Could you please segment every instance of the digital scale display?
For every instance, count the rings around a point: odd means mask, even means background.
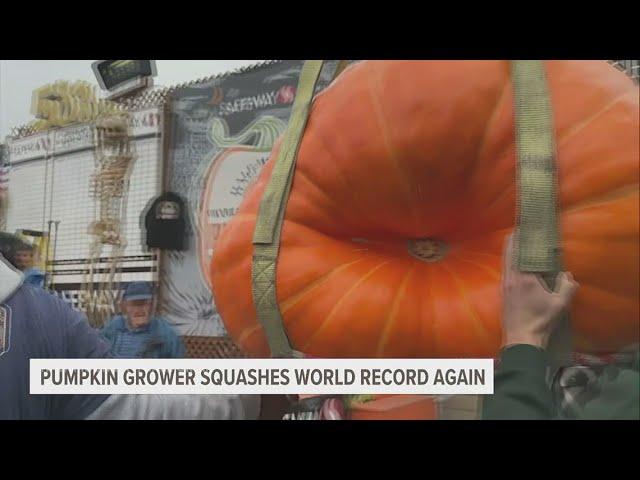
[[[137,78],[148,77],[152,77],[156,75],[155,61],[149,60],[104,60],[93,63],[92,67],[100,84],[101,88],[109,91],[127,82]]]

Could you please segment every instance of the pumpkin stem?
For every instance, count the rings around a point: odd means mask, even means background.
[[[448,249],[447,245],[443,241],[427,238],[425,239],[410,239],[407,243],[408,252],[412,256],[426,262],[435,262],[441,260],[445,255]]]

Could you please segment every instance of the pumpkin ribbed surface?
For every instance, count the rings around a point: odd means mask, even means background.
[[[514,227],[516,199],[515,170],[516,166],[513,97],[508,61],[364,61],[350,67],[315,100],[301,145],[283,227],[277,274],[277,295],[286,330],[294,348],[311,355],[326,357],[490,357],[497,353],[501,339],[501,258],[504,238]],[[638,88],[629,78],[603,61],[549,61],[545,63],[553,108],[559,175],[560,226],[565,265],[581,286],[572,304],[571,315],[576,351],[607,352],[638,342],[639,330],[639,153]],[[255,356],[269,356],[268,346],[256,316],[251,290],[252,238],[259,206],[279,145],[233,219],[225,226],[217,243],[210,271],[216,305],[231,336],[244,349]]]

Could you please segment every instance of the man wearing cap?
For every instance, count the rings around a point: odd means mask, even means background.
[[[260,395],[152,395],[124,394],[102,395],[95,394],[49,395],[30,395],[29,359],[102,359],[112,358],[109,343],[90,326],[82,313],[71,308],[62,301],[42,289],[25,284],[23,273],[3,257],[4,251],[11,252],[11,246],[16,240],[10,236],[0,233],[0,420],[43,419],[140,420],[161,420],[257,419],[260,415],[261,399]]]
[[[152,285],[147,282],[132,282],[125,288],[121,305],[122,314],[114,317],[102,328],[102,335],[111,342],[113,352],[117,357],[132,358],[182,358],[184,354],[184,348],[179,337],[171,326],[161,317],[152,314],[154,306],[154,295]]]

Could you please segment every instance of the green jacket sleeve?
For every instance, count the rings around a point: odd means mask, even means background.
[[[494,379],[494,394],[483,397],[482,420],[505,420],[510,419],[533,420],[549,420],[556,417],[553,396],[546,379],[548,361],[546,353],[542,350],[533,346],[524,344],[512,346],[502,351],[500,364],[496,371]]]
[[[633,368],[618,369],[609,367],[601,377],[597,388],[599,395],[585,405],[582,410],[579,418],[587,420],[640,420],[640,367],[637,356]]]

